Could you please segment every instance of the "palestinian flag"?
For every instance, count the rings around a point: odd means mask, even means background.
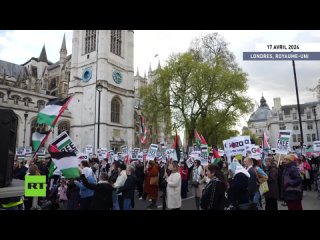
[[[195,129],[195,138],[196,144],[199,148],[200,147],[202,140],[197,131]]]
[[[201,144],[203,144],[207,145],[207,143],[202,134],[201,137]]]
[[[38,124],[45,124],[54,127],[54,126],[61,115],[67,107],[69,103],[72,98],[72,96],[69,97],[65,99],[63,99],[57,98],[49,100],[44,109],[41,110],[38,114]]]
[[[78,164],[79,164],[77,156],[75,152],[57,152],[57,148],[50,146],[49,149],[48,149],[55,166],[60,170],[65,177],[66,178],[76,178],[80,177],[80,173],[79,171]]]
[[[51,178],[52,177],[54,172],[57,168],[54,164],[55,163],[51,160],[49,168],[49,171],[48,178]]]
[[[140,122],[140,126],[141,142],[142,144],[146,144],[147,138],[147,130],[145,126],[144,120],[144,116],[142,115],[141,114]]]
[[[34,151],[36,152],[40,149],[39,148],[43,146],[47,139],[51,131],[50,129],[50,131],[42,132],[34,132],[32,135],[32,142]]]
[[[213,162],[214,164],[218,164],[221,160],[221,157],[216,149],[213,148],[213,160],[214,158]]]

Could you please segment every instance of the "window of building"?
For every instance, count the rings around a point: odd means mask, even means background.
[[[85,46],[84,53],[86,54],[92,52],[96,50],[96,30],[86,30],[85,33]]]
[[[120,103],[119,99],[115,98],[114,98],[111,103],[111,122],[118,123],[120,123]]]
[[[121,30],[111,30],[111,40],[110,51],[115,54],[119,56],[121,56],[121,47],[122,41],[121,34]]]
[[[279,120],[282,121],[283,119],[283,114],[279,114]]]
[[[297,142],[301,142],[301,135],[299,134],[297,134]]]
[[[38,78],[37,77],[37,67],[33,66],[32,67],[31,69],[32,73],[32,77]]]
[[[57,86],[57,80],[58,79],[54,78],[50,80],[49,90],[52,90],[56,88]]]
[[[293,126],[293,130],[299,130],[299,128],[298,124],[294,124]]]
[[[307,134],[307,142],[311,142],[311,134]]]
[[[70,134],[70,125],[69,121],[60,121],[58,125],[58,135],[65,131],[66,131],[69,136]]]
[[[283,124],[282,123],[279,127],[280,130],[286,130],[286,126]]]
[[[63,93],[67,93],[68,91],[68,84],[67,83],[63,83]]]
[[[292,114],[293,120],[297,120],[297,113],[294,113]]]
[[[1,98],[3,102],[4,98],[5,94],[1,92],[0,93],[0,100]]]
[[[316,141],[317,139],[316,138],[316,134],[312,134],[312,141]]]
[[[307,125],[307,129],[310,130],[314,129],[313,128],[313,123],[308,123]]]
[[[31,123],[31,130],[30,139],[30,143],[32,143],[32,134],[35,132],[42,132],[46,131],[46,125],[44,124],[38,124],[37,122],[37,118],[35,118]]]
[[[296,135],[297,134],[292,134],[292,136],[293,142],[297,142]]]
[[[21,98],[20,96],[16,95],[12,95],[12,99],[14,100],[14,104],[17,105],[18,105],[18,103]]]
[[[32,100],[30,99],[32,98],[27,97],[23,98],[24,106],[29,106],[29,104]]]
[[[311,112],[307,112],[307,119],[311,119]]]
[[[37,103],[38,111],[41,111],[45,106],[45,101],[41,100],[40,99]]]

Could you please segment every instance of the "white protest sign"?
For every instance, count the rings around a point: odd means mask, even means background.
[[[201,157],[204,159],[208,160],[208,145],[204,144],[201,144]]]
[[[291,134],[291,130],[281,130],[280,129],[277,143],[277,147],[275,153],[280,154],[287,154],[289,149],[290,149],[290,142]]]
[[[139,159],[137,160],[143,162],[143,154],[144,156],[143,152],[139,152],[137,158]]]
[[[234,155],[241,154],[242,156],[246,156],[246,145],[248,145],[249,144],[248,139],[242,136],[237,136],[239,137],[234,137],[229,140],[229,153],[230,155]]]
[[[156,144],[151,144],[148,151],[147,155],[146,160],[154,160],[154,159],[157,155],[158,145]]]
[[[40,156],[45,156],[46,150],[44,147],[42,147],[38,150],[37,155]]]
[[[73,152],[73,151],[77,152],[78,150],[67,133],[68,132],[64,131],[53,140],[49,143],[49,145],[53,145],[57,147],[57,149],[61,152]]]
[[[250,150],[251,146],[251,141],[250,136],[241,136],[245,139],[244,140],[246,148],[246,150]]]
[[[25,148],[25,152],[26,156],[31,156],[32,152],[32,147],[30,146],[26,146]]]
[[[320,141],[314,141],[313,144],[313,151],[316,152],[320,152]]]
[[[191,157],[187,159],[186,162],[188,168],[191,168],[194,162],[194,161]]]
[[[131,159],[134,160],[138,160],[138,155],[140,151],[140,148],[134,148],[131,152]]]
[[[169,149],[169,158],[170,158],[174,161],[178,161],[176,151],[175,149]]]
[[[88,153],[79,153],[78,152],[77,157],[79,161],[80,162],[84,160],[85,161],[89,161],[89,157]]]
[[[257,160],[261,159],[261,155],[260,148],[258,145],[254,145],[252,144],[250,148],[251,156],[253,158],[257,159]]]
[[[23,147],[17,147],[16,150],[16,155],[19,156],[24,156],[26,153],[26,149]]]
[[[86,145],[85,152],[89,154],[93,154],[93,146],[91,145]]]
[[[128,147],[126,145],[122,145],[124,146],[121,146],[121,150],[122,154],[126,155],[127,153],[128,155]]]

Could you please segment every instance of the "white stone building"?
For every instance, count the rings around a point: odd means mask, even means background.
[[[33,132],[48,130],[48,127],[43,124],[37,124],[37,114],[45,105],[49,99],[56,97],[66,97],[68,92],[68,85],[70,69],[70,61],[71,55],[67,56],[67,51],[64,36],[60,50],[60,60],[55,63],[48,61],[44,45],[38,58],[33,57],[25,63],[21,65],[0,60],[0,108],[5,109],[12,109],[18,117],[18,130],[16,141],[16,146],[19,147],[32,145],[31,137]],[[59,120],[54,131],[49,140],[65,130],[69,131],[71,118],[70,112],[66,110]]]
[[[121,145],[134,146],[134,85],[133,68],[134,34],[132,30],[74,30],[73,35],[71,69],[71,74],[69,86],[69,94],[74,94],[74,97],[69,106],[72,115],[71,132],[71,137],[81,149],[91,143],[97,149],[98,123],[98,116],[99,94],[96,88],[98,82],[102,85],[100,113],[100,134],[99,147],[113,148],[118,152]]]
[[[279,130],[292,130],[292,141],[293,147],[300,145],[301,137],[300,133],[299,118],[297,109],[297,105],[287,105],[281,106],[281,98],[274,98],[274,106],[272,109],[272,116],[268,119],[267,123],[269,134],[269,141],[272,147],[275,147],[276,145]],[[314,102],[308,102],[300,105],[301,116],[303,135],[303,140],[305,145],[311,145],[313,141],[318,139],[319,130],[317,133],[317,127],[320,128],[318,120],[320,111],[320,101]]]
[[[265,131],[268,137],[269,144],[275,149],[278,137],[279,130],[292,130],[292,147],[297,147],[300,145],[301,139],[299,122],[299,118],[296,104],[292,105],[287,105],[281,106],[281,98],[274,98],[274,105],[271,111],[269,108],[263,96],[260,101],[260,105],[258,109],[252,114],[248,122],[248,129],[259,138],[262,139],[263,130]],[[306,146],[311,145],[313,141],[317,140],[319,132],[317,128],[320,127],[318,119],[320,116],[320,102],[318,101],[316,102],[308,102],[300,105],[302,125],[304,143]]]
[[[260,144],[262,139],[263,133],[263,132],[267,132],[267,120],[271,115],[271,111],[264,97],[262,96],[260,101],[260,105],[256,111],[250,116],[248,123],[248,129],[259,138],[260,142],[255,144]]]

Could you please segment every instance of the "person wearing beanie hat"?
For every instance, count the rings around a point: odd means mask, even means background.
[[[303,194],[302,189],[302,181],[298,168],[297,168],[295,160],[296,158],[293,154],[289,154],[284,157],[284,169],[282,178],[283,196],[284,201],[287,203],[288,209],[289,210],[303,210],[302,205],[302,198]]]

